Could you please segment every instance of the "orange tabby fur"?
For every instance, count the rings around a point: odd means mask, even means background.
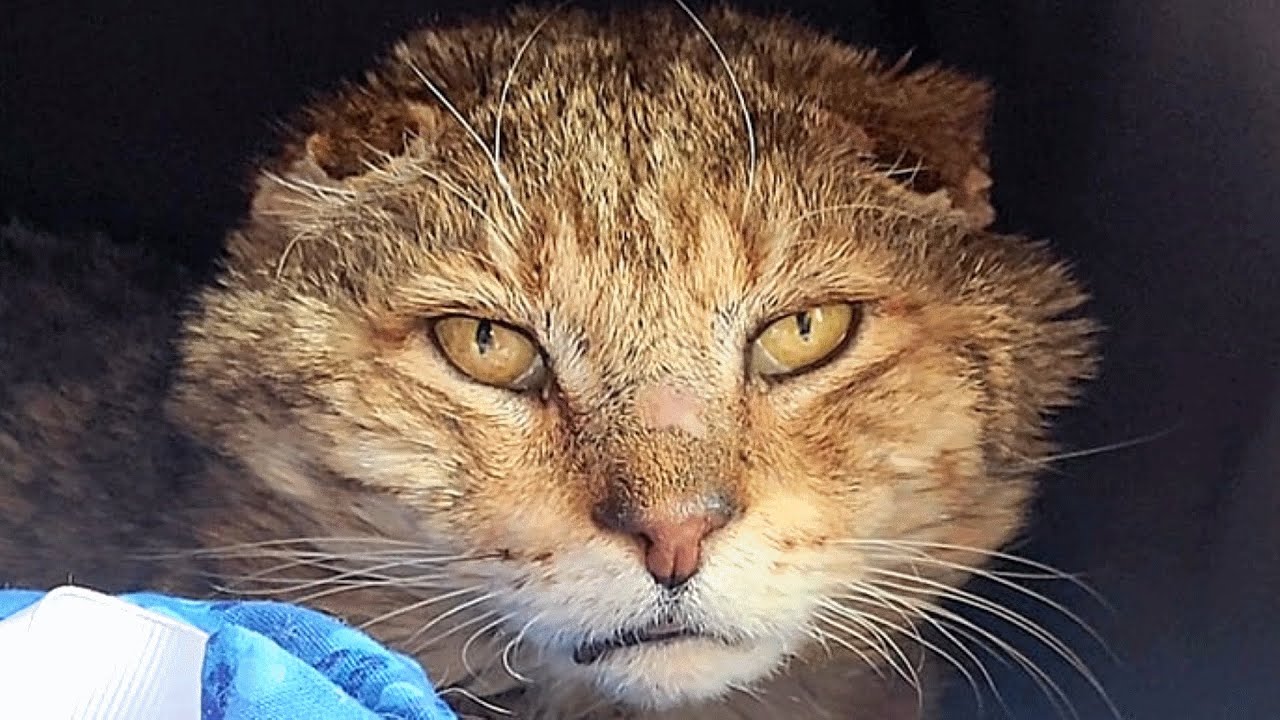
[[[413,33],[363,82],[315,105],[283,152],[258,175],[251,217],[228,237],[225,267],[185,320],[169,414],[203,459],[182,512],[226,585],[318,605],[419,656],[450,699],[474,713],[495,702],[523,717],[918,717],[930,705],[903,682],[881,679],[866,662],[884,663],[864,617],[886,629],[904,618],[855,590],[885,571],[922,574],[913,598],[927,600],[1019,530],[1039,457],[1046,455],[1045,418],[1093,368],[1089,321],[1067,318],[1085,299],[1062,265],[1038,243],[992,232],[983,135],[989,94],[983,84],[937,68],[906,73],[794,23],[717,10],[703,17],[713,42],[679,9],[601,15],[521,9],[503,18]],[[673,594],[648,577],[636,539],[602,529],[592,512],[612,492],[653,507],[712,490],[732,499],[738,516],[704,541],[700,572]],[[444,360],[425,323],[447,312],[493,318],[526,330],[544,350],[555,380],[544,394],[520,394],[471,382]],[[825,366],[778,382],[747,373],[744,350],[763,321],[820,303],[860,302],[864,315],[851,344]],[[716,637],[627,649],[587,666],[572,661],[574,646],[665,616]],[[689,395],[703,408],[697,433],[652,428],[637,420],[636,394],[654,386]],[[913,548],[928,551],[935,561],[912,563]],[[295,545],[248,544],[307,537]]]

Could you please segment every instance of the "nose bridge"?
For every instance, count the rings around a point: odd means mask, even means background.
[[[609,440],[602,447],[604,453],[597,477],[601,489],[592,517],[600,528],[637,539],[645,567],[658,583],[674,588],[689,579],[700,566],[703,539],[724,527],[743,511],[745,500],[731,434],[725,424],[713,424],[703,416],[712,411],[693,391],[663,382],[643,385],[624,407]]]
[[[632,403],[632,411],[638,424],[645,430],[683,433],[695,438],[703,438],[707,432],[707,407],[702,397],[682,385],[666,381],[647,383],[637,391]]]
[[[680,525],[697,521],[705,521],[709,529],[717,529],[739,514],[742,508],[740,497],[728,483],[700,483],[679,489],[670,488],[665,492],[655,492],[651,484],[639,493],[632,493],[616,484],[597,508],[597,514],[609,518],[605,524],[615,528],[621,527],[640,528],[663,525]]]
[[[706,380],[670,371],[660,371],[633,378],[627,391],[619,394],[618,401],[602,419],[606,425],[609,483],[638,503],[659,505],[685,503],[689,496],[711,492],[732,494],[731,483],[736,474],[731,465],[735,415],[726,404],[724,393],[709,389]]]
[[[617,433],[609,444],[607,468],[604,476],[610,495],[618,496],[614,499],[636,509],[663,508],[674,511],[677,506],[690,502],[690,497],[719,491],[729,473],[725,450],[718,438],[705,435],[694,435],[680,428],[667,427],[660,429],[646,428],[639,418],[633,420],[630,431]]]

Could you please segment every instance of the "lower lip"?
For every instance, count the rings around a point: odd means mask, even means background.
[[[683,631],[669,631],[667,632],[656,632],[649,634],[642,640],[627,643],[619,642],[602,643],[589,646],[580,646],[574,650],[573,659],[578,665],[589,665],[597,662],[615,651],[628,649],[667,644],[684,639],[694,639],[702,636]]]

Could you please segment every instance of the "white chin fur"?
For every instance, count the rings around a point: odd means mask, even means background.
[[[579,672],[589,672],[591,683],[603,694],[622,704],[648,710],[661,710],[680,705],[715,699],[738,687],[748,686],[769,676],[780,667],[785,657],[782,645],[769,643],[729,646],[714,640],[687,638],[661,645],[633,647],[613,651],[592,665],[578,667]]]

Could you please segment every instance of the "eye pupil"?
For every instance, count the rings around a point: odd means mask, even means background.
[[[478,352],[482,355],[488,352],[491,348],[493,340],[493,334],[492,323],[487,320],[482,320],[476,323],[475,340]]]
[[[812,320],[808,311],[795,314],[797,328],[804,340],[809,341],[812,328]]]

